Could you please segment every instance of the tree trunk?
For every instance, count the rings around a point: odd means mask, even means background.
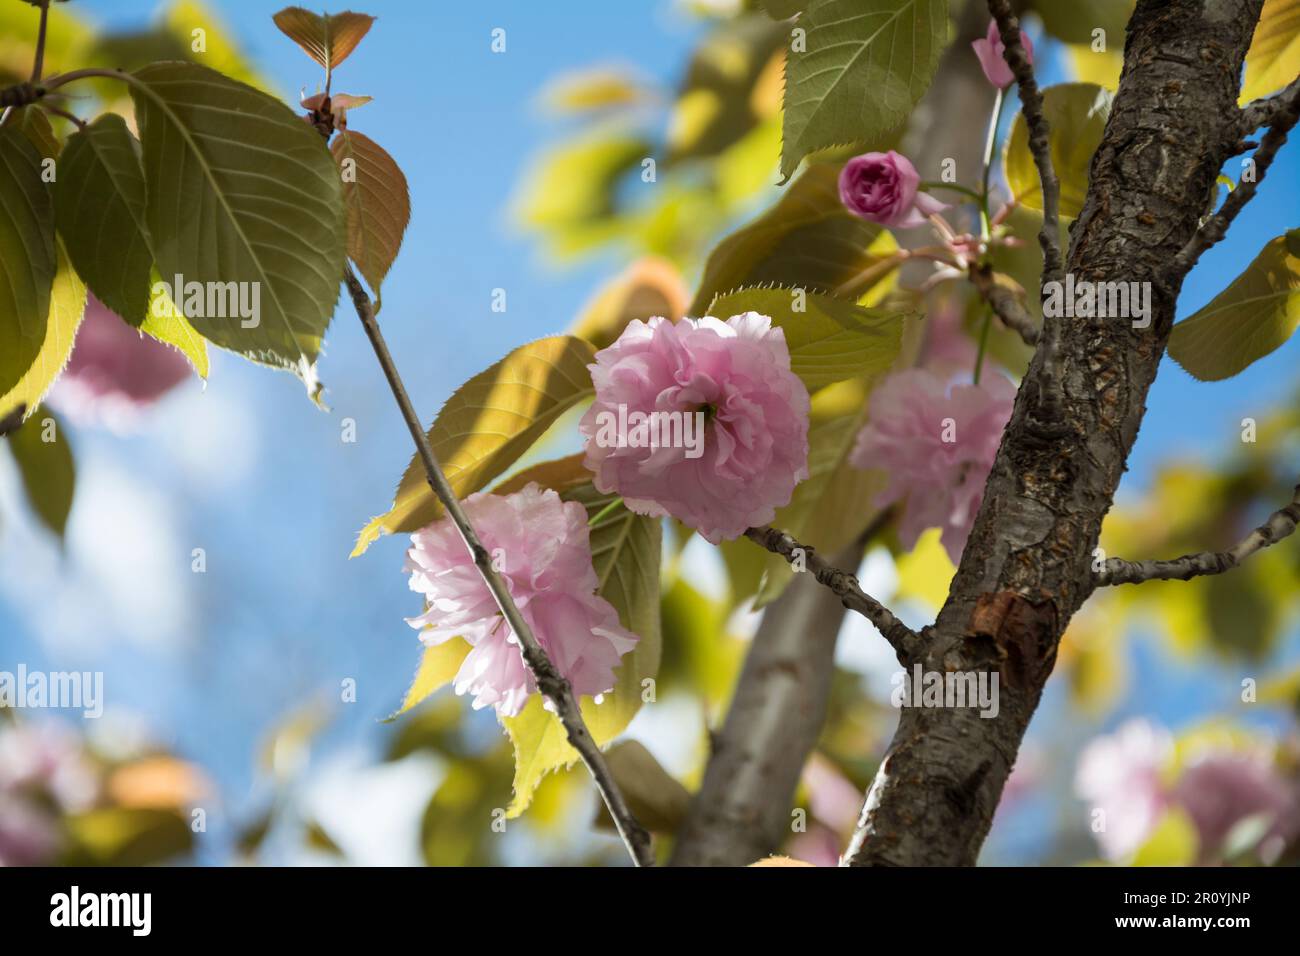
[[[1021,741],[1055,661],[1058,643],[1069,621],[1093,589],[1093,552],[1145,411],[1145,399],[1167,344],[1183,275],[1162,275],[1194,232],[1217,174],[1225,161],[1242,150],[1238,98],[1242,63],[1264,0],[1139,0],[1128,30],[1123,75],[1101,146],[1094,157],[1084,210],[1073,225],[1066,269],[1078,280],[1152,282],[1152,322],[1139,330],[1127,319],[1061,319],[1059,355],[1051,362],[1042,343],[1024,378],[978,516],[943,610],[926,636],[923,666],[929,671],[997,671],[1001,704],[996,718],[983,719],[975,708],[903,708],[899,727],[869,793],[846,860],[853,865],[969,865],[975,862]]]

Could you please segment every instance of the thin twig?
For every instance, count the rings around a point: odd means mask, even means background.
[[[46,41],[49,6],[50,0],[43,0],[40,5],[40,17],[33,70],[30,81],[37,84],[40,80],[43,72],[44,54]]]
[[[866,617],[881,633],[894,649],[900,661],[905,664],[913,657],[919,647],[920,637],[879,602],[864,592],[854,574],[831,566],[817,554],[814,548],[803,545],[783,531],[768,526],[746,530],[746,536],[767,550],[784,558],[793,565],[801,563],[805,570],[812,572],[816,580],[827,587],[838,596],[845,607]]]
[[[1285,88],[1276,94],[1254,100],[1241,109],[1242,129],[1243,135],[1248,135],[1261,128],[1272,126],[1277,115],[1286,109],[1286,105],[1300,88],[1300,75]]]
[[[344,277],[350,296],[419,453],[429,485],[454,522],[504,617],[519,641],[523,658],[541,692],[551,702],[564,727],[569,741],[585,763],[636,866],[654,866],[649,834],[633,816],[601,752],[588,731],[569,682],[560,674],[520,613],[504,580],[493,567],[490,555],[480,541],[433,454],[421,422],[414,409],[375,318],[372,300],[349,265]]]
[[[1151,580],[1187,580],[1196,577],[1223,573],[1237,567],[1249,557],[1293,534],[1300,523],[1300,485],[1297,485],[1292,502],[1277,511],[1233,548],[1227,551],[1191,554],[1172,560],[1151,560],[1132,562],[1116,558],[1106,560],[1095,581],[1098,586],[1140,583]]]
[[[1039,239],[1044,258],[1043,282],[1061,281],[1064,266],[1059,233],[1059,207],[1060,185],[1053,168],[1050,149],[1050,127],[1044,112],[1044,101],[1035,79],[1033,69],[1020,41],[1020,24],[1012,12],[1009,0],[988,0],[989,10],[996,22],[1004,45],[1004,57],[1017,81],[1028,132],[1028,146],[1037,167],[1041,181],[1044,217]]]
[[[88,127],[86,122],[71,112],[56,106],[47,101],[43,101],[39,104],[39,108],[53,115],[58,116],[72,123],[77,126],[79,130],[84,130]]]
[[[1226,197],[1218,212],[1208,218],[1172,260],[1166,272],[1167,278],[1184,276],[1196,263],[1201,255],[1224,237],[1233,220],[1254,194],[1278,151],[1287,140],[1288,134],[1300,118],[1300,81],[1288,87],[1270,116],[1270,126],[1253,155],[1254,177],[1243,181]]]
[[[1040,328],[1012,290],[998,283],[990,266],[972,262],[968,269],[969,279],[977,291],[985,300],[1004,325],[1016,332],[1027,345],[1035,346],[1040,338]]]

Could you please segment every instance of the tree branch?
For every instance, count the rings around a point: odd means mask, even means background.
[[[1237,567],[1248,558],[1294,533],[1300,521],[1300,485],[1296,486],[1294,499],[1287,506],[1274,512],[1265,522],[1254,530],[1233,548],[1227,551],[1197,553],[1170,560],[1127,561],[1119,558],[1107,559],[1097,577],[1097,586],[1133,584],[1151,580],[1188,580],[1194,577],[1224,573]]]
[[[654,862],[649,835],[632,814],[609,769],[604,756],[587,729],[569,681],[560,674],[521,615],[504,580],[492,566],[491,557],[479,539],[434,456],[419,418],[414,409],[375,318],[372,301],[350,266],[346,266],[344,278],[347,289],[422,461],[428,484],[456,526],[503,615],[519,642],[523,658],[542,694],[551,702],[565,729],[569,741],[588,768],[635,865],[652,866]]]
[[[1287,140],[1289,132],[1300,118],[1300,79],[1279,96],[1269,118],[1270,126],[1254,153],[1254,178],[1243,182],[1230,192],[1217,213],[1209,217],[1174,258],[1169,267],[1170,274],[1182,276],[1195,265],[1201,255],[1224,237],[1231,223],[1253,196],[1278,151]]]
[[[1040,328],[1022,304],[1016,294],[1006,287],[996,282],[991,266],[972,262],[968,269],[968,276],[973,286],[1007,328],[1017,333],[1027,345],[1034,346],[1040,341]]]
[[[918,649],[921,638],[903,623],[889,610],[862,590],[855,574],[830,566],[812,547],[801,544],[788,534],[772,527],[747,529],[746,537],[773,553],[784,558],[793,565],[801,564],[820,583],[837,595],[843,605],[867,618],[881,633],[894,649],[901,663],[906,665]]]
[[[1242,127],[1243,135],[1248,135],[1261,128],[1273,126],[1279,114],[1285,111],[1288,104],[1300,88],[1300,76],[1299,76],[1281,91],[1270,96],[1254,100],[1242,108]]]
[[[1224,162],[1239,151],[1241,132],[1237,104],[1242,66],[1264,0],[1138,0],[1127,31],[1123,74],[1103,137],[1091,163],[1087,195],[1071,230],[1068,269],[1081,280],[1151,282],[1152,322],[1143,328],[1101,317],[1048,322],[1043,338],[1059,335],[1059,349],[1040,342],[1025,375],[948,596],[915,664],[930,672],[999,673],[999,712],[986,719],[968,707],[906,708],[867,796],[845,860],[852,865],[970,865],[975,862],[1023,739],[1055,663],[1059,641],[1074,614],[1095,588],[1092,553],[1142,423],[1147,396],[1172,330],[1182,273],[1159,282],[1173,257],[1196,233],[1204,202]],[[1054,389],[1060,398],[1060,416],[1048,423],[1037,416],[1035,397]],[[1008,3],[990,0],[1013,62]]]
[[[1044,260],[1043,282],[1060,281],[1064,272],[1059,230],[1059,207],[1060,185],[1053,168],[1049,141],[1050,128],[1044,113],[1043,98],[1035,79],[1033,69],[1020,41],[1020,26],[1008,0],[988,0],[989,10],[997,24],[1004,47],[1004,57],[1016,79],[1028,132],[1028,145],[1041,179],[1044,214],[1039,240]]]

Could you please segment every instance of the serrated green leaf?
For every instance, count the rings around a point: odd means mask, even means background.
[[[1243,105],[1254,99],[1266,96],[1285,86],[1300,74],[1300,0],[1265,0],[1245,61],[1245,73],[1239,101]]]
[[[42,157],[23,132],[12,128],[0,129],[0,261],[5,266],[0,271],[0,348],[0,395],[13,389],[35,362],[46,338],[52,284],[57,270],[54,213],[50,193],[42,178]]]
[[[1222,292],[1196,313],[1175,325],[1169,341],[1169,355],[1198,380],[1217,381],[1236,375],[1289,340],[1300,323],[1300,230],[1292,230],[1289,234],[1271,239],[1246,269]]]
[[[869,141],[902,125],[931,82],[948,33],[948,5],[946,0],[810,0],[797,25],[806,31],[803,47],[792,46],[787,60],[782,175],[788,179],[804,156],[821,148]]]
[[[1111,91],[1091,83],[1067,83],[1046,88],[1043,92],[1045,116],[1050,126],[1049,147],[1054,171],[1060,183],[1059,213],[1063,217],[1078,217],[1087,191],[1091,160],[1101,141],[1113,98]],[[1042,193],[1039,175],[1028,147],[1028,133],[1023,113],[1018,113],[1014,119],[1003,157],[1005,177],[1015,199],[1029,208],[1042,212]]]
[[[8,435],[8,445],[15,459],[28,501],[36,515],[49,530],[62,538],[72,503],[75,481],[75,469],[72,451],[61,423],[49,409],[41,409],[19,428]]]
[[[55,239],[57,269],[50,292],[47,318],[36,355],[14,387],[0,395],[0,420],[20,406],[26,407],[28,417],[40,403],[59,374],[64,368],[71,353],[77,330],[83,317],[87,298],[86,288],[73,269],[60,240]]]
[[[898,355],[901,346],[903,323],[909,314],[886,309],[861,307],[852,302],[826,295],[782,288],[753,288],[734,291],[715,297],[707,313],[722,320],[750,311],[767,316],[783,331],[790,354],[791,368],[811,393],[827,385],[864,374],[875,375],[886,371]]]
[[[622,732],[642,705],[642,680],[653,679],[658,672],[661,650],[659,591],[662,524],[658,519],[637,515],[620,506],[606,514],[591,530],[592,563],[600,583],[597,593],[615,606],[623,626],[641,638],[616,671],[614,688],[597,704],[592,697],[583,697],[579,705],[593,740],[602,748]],[[526,809],[545,774],[570,765],[578,759],[558,718],[543,707],[541,695],[534,695],[518,716],[502,719],[515,750],[514,796],[506,816],[514,818]],[[561,492],[561,498],[581,502],[593,518],[616,499],[587,484]]]
[[[143,323],[150,304],[150,272],[154,261],[145,224],[145,180],[139,157],[139,145],[120,116],[107,112],[89,126],[70,135],[59,162],[59,175],[54,192],[56,223],[74,266],[94,295],[131,325]]]
[[[273,20],[278,28],[298,45],[318,64],[329,69],[337,66],[347,58],[367,33],[376,19],[372,16],[348,11],[331,15],[320,15],[299,7],[287,7],[275,14]]]
[[[256,90],[198,65],[177,62],[153,64],[135,73],[130,87],[140,129],[147,191],[146,220],[160,274],[170,283],[177,274],[184,280],[228,288],[231,282],[259,297],[255,326],[245,327],[242,317],[185,316],[210,341],[262,363],[293,371],[307,384],[313,399],[320,393],[314,365],[338,296],[345,259],[345,230],[341,186],[334,162],[319,135],[281,103]]]
[[[347,214],[347,236],[348,254],[372,289],[378,296],[381,285],[400,249],[404,233],[410,218],[410,200],[406,178],[392,157],[375,142],[362,134],[348,130],[337,134],[330,148],[340,169]]]
[[[897,251],[898,245],[887,230],[847,213],[840,200],[838,190],[839,165],[821,164],[811,167],[783,192],[779,203],[720,242],[710,254],[699,287],[688,314],[701,316],[716,296],[741,287],[770,284],[804,288],[810,291],[833,292],[873,265]],[[856,295],[885,290],[892,282],[885,279],[870,288],[855,289]]]
[[[445,404],[428,432],[430,446],[458,497],[465,497],[501,474],[531,446],[559,416],[595,391],[586,365],[595,360],[593,346],[573,336],[555,336],[523,345],[460,387]],[[397,489],[392,509],[370,521],[360,532],[352,556],[362,554],[381,534],[414,531],[439,518],[444,511],[428,485],[419,455],[413,456]]]
[[[171,300],[166,285],[161,282],[156,270],[152,269],[149,306],[144,320],[140,326],[140,331],[165,344],[172,346],[182,353],[200,377],[206,380],[209,373],[209,360],[206,341],[184,317]]]
[[[398,709],[385,720],[391,721],[415,707],[441,688],[451,682],[472,647],[461,638],[455,637],[436,645],[426,646],[423,650],[417,671]]]

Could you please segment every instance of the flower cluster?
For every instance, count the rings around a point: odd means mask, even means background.
[[[599,583],[592,565],[587,511],[579,502],[563,502],[556,492],[531,483],[518,492],[504,496],[485,493],[471,494],[464,502],[465,512],[504,580],[521,613],[548,656],[579,695],[599,695],[614,688],[614,669],[639,638],[621,626],[616,609],[595,593]],[[408,620],[426,645],[437,645],[459,636],[473,646],[453,680],[456,694],[472,694],[475,709],[493,705],[501,716],[516,715],[537,686],[522,657],[517,637],[502,615],[452,520],[446,518],[412,534],[406,567],[410,588],[426,597],[427,612]]]
[[[1015,396],[1015,387],[1001,375],[991,374],[979,385],[960,385],[949,388],[944,378],[927,369],[912,369],[893,374],[878,386],[870,398],[871,419],[858,436],[849,461],[858,468],[886,470],[889,482],[876,501],[880,508],[901,501],[904,505],[899,524],[900,542],[910,549],[926,528],[942,528],[942,542],[955,564],[959,559],[973,524]]]
[[[795,486],[807,476],[809,397],[806,387],[792,371],[783,332],[767,317],[750,312],[722,321],[716,318],[633,321],[610,347],[598,352],[591,370],[597,398],[579,426],[586,439],[585,462],[599,491],[619,493],[629,509],[641,514],[675,517],[715,544],[773,520],[777,508],[789,503]],[[600,422],[633,414],[700,415],[706,429],[700,455],[670,444],[601,441]]]

